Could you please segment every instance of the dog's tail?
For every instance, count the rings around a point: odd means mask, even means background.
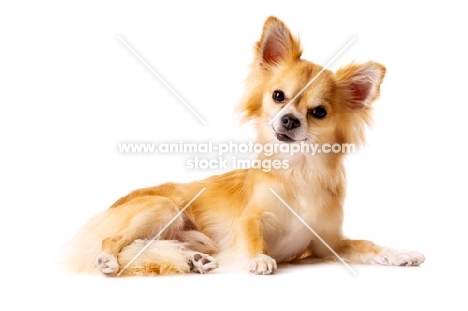
[[[191,259],[194,253],[183,243],[179,241],[169,240],[157,240],[153,241],[143,240],[136,240],[121,251],[118,256],[118,260],[120,265],[120,271],[121,275],[161,275],[187,273],[192,272],[194,267]]]

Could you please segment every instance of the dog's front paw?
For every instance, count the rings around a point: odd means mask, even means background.
[[[215,269],[219,266],[216,260],[212,257],[208,255],[200,253],[195,253],[189,258],[189,263],[191,267],[191,271],[197,273],[204,274],[209,272]]]
[[[275,260],[269,256],[264,254],[261,254],[249,260],[248,267],[249,271],[254,274],[268,275],[273,273],[276,272],[277,268],[277,264]]]
[[[418,266],[422,264],[425,260],[424,255],[414,251],[400,250],[388,249],[384,249],[380,255],[380,264],[386,265],[401,266]]]
[[[104,275],[109,276],[115,275],[119,269],[119,265],[117,259],[114,255],[107,253],[102,252],[104,253],[102,253],[96,257],[95,264],[96,268]]]

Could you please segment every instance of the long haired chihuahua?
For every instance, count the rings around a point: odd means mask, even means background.
[[[323,152],[312,155],[308,153],[285,154],[276,149],[271,155],[258,155],[258,160],[287,160],[288,166],[267,171],[253,168],[232,171],[190,183],[169,183],[134,191],[118,200],[108,209],[90,219],[74,239],[69,264],[77,272],[99,272],[105,275],[143,275],[185,273],[206,273],[218,267],[217,259],[224,254],[234,254],[250,273],[267,275],[276,272],[278,263],[289,262],[311,256],[324,259],[338,258],[346,262],[403,266],[416,266],[424,263],[425,257],[418,252],[399,250],[379,246],[369,241],[347,239],[342,232],[345,186],[344,153]],[[334,73],[301,58],[302,50],[298,39],[294,38],[285,24],[273,16],[265,21],[262,36],[255,46],[255,55],[246,84],[246,89],[238,108],[245,122],[252,121],[256,128],[258,144],[292,145],[302,143],[323,146],[327,144],[353,144],[360,147],[364,141],[364,133],[371,120],[372,103],[379,97],[381,83],[385,74],[385,67],[378,63],[350,64]]]

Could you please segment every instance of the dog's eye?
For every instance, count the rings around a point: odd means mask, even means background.
[[[313,108],[310,112],[311,115],[318,119],[322,119],[322,118],[326,117],[327,113],[326,109],[322,106],[318,106],[318,107]]]
[[[272,97],[275,102],[280,103],[284,102],[285,98],[284,92],[280,90],[275,90],[273,93]]]

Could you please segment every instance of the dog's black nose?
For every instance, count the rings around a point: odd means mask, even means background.
[[[300,126],[300,122],[296,117],[291,114],[287,114],[281,117],[281,122],[284,128],[288,130],[294,129],[299,127]]]

